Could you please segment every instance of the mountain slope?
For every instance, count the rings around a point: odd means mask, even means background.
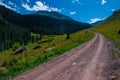
[[[119,21],[120,19],[120,9],[114,12],[113,13],[113,14],[104,20],[100,21],[97,22],[92,24],[94,26],[106,24],[108,24],[112,22]]]
[[[20,26],[20,27],[29,29],[31,32],[36,33],[52,34],[56,34],[71,33],[84,29],[91,27],[91,25],[85,23],[81,23],[74,20],[66,16],[56,12],[40,11],[36,12],[38,13],[26,15],[21,15],[13,11],[8,9],[3,6],[0,6],[0,13],[3,18],[8,22],[12,24]]]
[[[83,23],[78,22],[68,17],[63,15],[56,12],[44,12],[50,14],[49,16],[36,14],[22,15],[15,12],[5,7],[0,5],[0,39],[1,37],[0,42],[0,51],[4,51],[3,50],[11,48],[14,44],[18,42],[22,45],[26,45],[29,42],[35,40],[34,37],[36,36],[32,36],[31,33],[44,34],[58,34],[71,33],[84,29],[91,27],[89,24]],[[57,18],[54,17],[57,16]]]
[[[105,20],[107,21],[113,21],[120,20],[120,9],[116,11],[115,11],[110,17]]]
[[[114,12],[113,13],[113,14],[104,21],[103,24],[110,23],[111,22],[120,20],[120,9]]]
[[[71,19],[71,18],[59,13],[54,11],[49,11],[51,12],[47,11],[39,11],[34,14],[39,15],[46,16],[59,19]]]
[[[101,24],[103,21],[102,19],[101,21],[97,21],[97,22],[90,24],[94,26]]]
[[[37,33],[41,32],[40,33],[42,32],[43,33],[57,34],[70,33],[76,32],[76,31],[84,29],[91,27],[89,24],[83,23],[78,22],[70,19],[71,20],[62,19],[64,20],[48,17],[49,16],[37,15],[32,14],[30,15],[24,15],[24,17],[22,21],[21,22],[22,26],[27,27],[25,26],[29,26],[29,27],[33,32]],[[36,29],[37,27],[37,31]],[[23,23],[25,24],[22,24]]]
[[[67,33],[71,33],[84,29],[91,27],[92,26],[86,23],[84,23],[78,22],[74,20],[59,13],[55,12],[48,12],[46,11],[43,15],[43,12],[41,16],[40,13],[40,12],[36,14],[23,15],[23,17],[21,21],[21,26],[27,27],[28,25],[29,27],[30,28],[32,32],[37,33],[53,34],[60,34]]]
[[[112,15],[102,22],[102,24],[98,25],[94,28],[92,29],[95,31],[99,32],[103,34],[114,43],[115,43],[115,44],[119,49],[120,47],[118,43],[120,43],[120,36],[119,32],[120,28],[120,10],[117,11],[115,11]]]
[[[6,21],[13,24],[18,24],[19,20],[21,19],[21,15],[17,13],[16,12],[9,9],[4,6],[0,5],[0,13],[1,15],[4,19]]]

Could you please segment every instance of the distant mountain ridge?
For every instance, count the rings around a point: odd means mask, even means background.
[[[56,34],[71,33],[84,29],[91,27],[92,26],[86,23],[84,23],[78,22],[72,19],[71,18],[59,13],[55,12],[51,11],[53,12],[45,11],[39,11],[33,14],[22,15],[15,12],[11,10],[4,7],[5,6],[0,6],[0,14],[3,19],[9,23],[13,25],[16,25],[22,28],[30,29],[29,30],[34,33],[47,34]]]
[[[105,20],[100,20],[102,21],[97,21],[97,22],[90,24],[93,26],[94,26],[98,25],[104,21]]]
[[[39,11],[35,13],[35,14],[43,16],[46,16],[59,19],[72,19],[69,17],[64,15],[54,11]]]

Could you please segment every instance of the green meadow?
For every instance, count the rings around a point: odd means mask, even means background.
[[[6,50],[2,52],[0,52],[0,80],[8,80],[21,73],[26,71],[27,70],[28,70],[40,64],[44,64],[42,63],[46,62],[54,57],[56,57],[64,53],[69,50],[70,50],[91,39],[94,37],[94,34],[92,33],[88,30],[85,30],[71,34],[70,35],[70,39],[66,39],[67,34],[61,35],[49,35],[51,36],[44,35],[42,38],[42,40],[38,40],[40,41],[34,43],[30,43],[28,44],[29,50],[25,51],[20,54],[14,55],[12,54],[13,50],[12,48],[8,50]],[[39,48],[35,49],[33,49],[37,46],[41,46]],[[48,48],[52,48],[52,50],[47,51]],[[33,35],[35,35],[34,33]]]

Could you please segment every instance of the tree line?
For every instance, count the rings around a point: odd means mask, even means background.
[[[0,20],[0,51],[2,51],[13,47],[14,44],[19,43],[22,47],[22,45],[26,45],[30,42],[32,42],[32,43],[37,41],[41,39],[41,36],[40,35],[36,35],[35,37],[35,35],[31,35],[31,31],[30,33],[29,29],[22,28],[18,26],[14,25],[12,25],[6,22],[1,22]]]

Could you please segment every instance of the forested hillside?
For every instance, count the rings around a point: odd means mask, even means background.
[[[40,11],[35,13],[36,14],[22,15],[17,13],[5,7],[0,5],[0,38],[1,36],[0,41],[1,46],[0,47],[0,51],[2,51],[13,47],[15,45],[13,44],[19,43],[21,46],[26,45],[30,42],[34,42],[40,39],[41,37],[41,35],[50,35],[52,34],[57,35],[55,34],[73,33],[77,31],[91,27],[91,25],[85,23],[81,23],[74,20],[66,16],[56,12],[46,12],[44,13]],[[42,34],[40,35],[31,35],[32,33],[37,34]],[[41,12],[41,16],[40,14]]]

